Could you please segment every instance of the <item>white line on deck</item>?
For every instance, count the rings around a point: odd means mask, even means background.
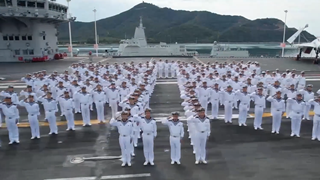
[[[149,173],[143,173],[141,174],[135,174],[119,175],[115,175],[103,176],[100,178],[101,180],[116,179],[134,178],[145,177],[149,177],[152,175]],[[44,179],[47,180],[94,180],[97,178],[95,177],[77,177],[73,178],[65,178],[49,179]]]

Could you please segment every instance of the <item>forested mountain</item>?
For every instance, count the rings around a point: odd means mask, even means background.
[[[163,42],[172,43],[176,42],[183,43],[212,43],[213,41],[228,42],[281,42],[283,34],[283,21],[276,19],[259,19],[251,21],[241,16],[237,16],[221,15],[205,11],[191,11],[173,10],[169,8],[160,8],[152,4],[146,3],[141,3],[126,11],[114,16],[97,21],[97,25],[100,43],[118,43],[120,39],[129,38],[133,37],[135,27],[139,25],[139,17],[143,16],[143,23],[146,28],[146,35],[149,42]],[[85,22],[72,22],[73,40],[79,42],[94,43],[94,22],[87,23]],[[68,26],[66,22],[59,26],[59,42],[68,42]],[[298,30],[288,27],[286,37],[288,38]],[[316,38],[307,32],[303,32],[306,38],[311,40]]]

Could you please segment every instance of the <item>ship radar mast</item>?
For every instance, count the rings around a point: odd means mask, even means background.
[[[141,28],[145,28],[143,26],[142,16],[140,16],[140,23],[139,27]]]

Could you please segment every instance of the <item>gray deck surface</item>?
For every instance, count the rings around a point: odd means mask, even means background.
[[[81,180],[80,177],[95,177],[95,179],[112,178],[111,174],[122,180],[119,175],[140,175],[145,177],[134,177],[129,179],[136,180],[209,180],[213,179],[220,180],[314,180],[318,180],[320,176],[319,166],[320,156],[320,142],[311,140],[312,121],[302,121],[301,138],[290,138],[290,120],[283,118],[280,135],[271,135],[271,117],[263,119],[263,131],[255,131],[252,126],[253,119],[249,119],[246,127],[239,127],[234,119],[233,125],[227,125],[221,120],[212,120],[212,133],[207,145],[208,165],[194,165],[194,157],[187,132],[183,140],[181,165],[171,165],[169,140],[167,127],[158,123],[158,136],[155,140],[155,166],[143,166],[144,159],[141,145],[137,148],[132,167],[121,167],[119,159],[96,161],[86,161],[80,164],[70,164],[70,159],[79,156],[89,157],[98,156],[120,156],[120,151],[117,131],[106,124],[89,127],[77,126],[76,132],[65,132],[65,125],[59,126],[59,136],[48,136],[48,126],[42,126],[40,131],[42,135],[41,141],[30,141],[30,128],[20,128],[20,145],[8,146],[7,129],[0,129],[0,137],[2,144],[0,151],[0,180],[34,180],[75,178]],[[150,106],[153,110],[154,118],[167,117],[171,111],[183,112],[179,95],[179,91],[176,84],[160,84],[156,87],[150,102]],[[70,59],[55,62],[22,64],[0,64],[0,77],[6,76],[11,81],[19,79],[26,73],[45,69],[51,72],[55,70],[61,71],[74,62],[81,61],[81,59]],[[305,70],[311,79],[316,79],[319,74],[319,67],[306,62],[277,58],[279,59],[254,59],[249,61],[259,61],[264,70],[273,70],[277,68],[281,70],[290,69]],[[110,59],[108,63],[129,61],[133,59]],[[21,108],[21,121],[26,121],[26,112]],[[311,81],[317,91],[320,87],[319,81]],[[137,58],[132,61],[144,62],[146,58]],[[217,61],[207,58],[202,58],[202,62]],[[107,106],[107,118],[110,119],[110,112]],[[184,61],[198,61],[194,59],[180,59]],[[92,119],[96,119],[96,113],[92,112]],[[12,68],[13,74],[9,71],[1,71]],[[81,120],[81,116],[77,115],[76,119]],[[105,59],[94,59],[97,62]],[[223,109],[220,109],[220,114],[223,114]],[[236,109],[233,114],[238,114]],[[269,111],[269,103],[266,111]]]

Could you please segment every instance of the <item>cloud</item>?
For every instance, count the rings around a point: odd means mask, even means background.
[[[260,18],[275,18],[283,20],[285,15],[284,10],[288,10],[287,19],[287,26],[298,28],[304,26],[305,24],[309,24],[308,32],[320,37],[320,24],[318,22],[319,5],[319,0],[308,0],[307,2],[304,0],[149,0],[145,2],[154,4],[160,7],[166,7],[178,10],[201,11],[207,11],[219,14],[228,15],[240,15],[252,20]],[[77,20],[88,22],[93,21],[94,17],[93,13],[93,9],[97,8],[97,18],[100,19],[116,15],[131,8],[141,2],[141,0],[72,0],[70,3],[70,8],[72,15],[77,17]],[[65,0],[57,0],[58,3],[67,4]]]

